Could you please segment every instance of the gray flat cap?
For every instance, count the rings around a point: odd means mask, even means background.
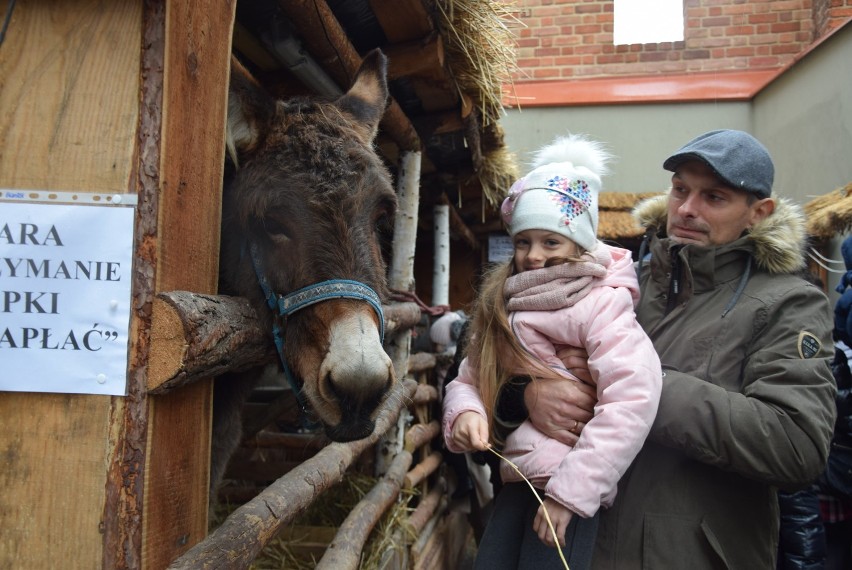
[[[735,130],[716,130],[701,135],[689,142],[662,163],[664,169],[675,172],[678,166],[688,160],[695,159],[701,160],[712,168],[723,182],[734,188],[751,192],[762,198],[770,197],[774,178],[774,165],[766,148],[756,139],[746,132]]]

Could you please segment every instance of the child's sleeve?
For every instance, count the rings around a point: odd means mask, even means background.
[[[627,289],[617,288],[597,300],[586,332],[585,347],[589,355],[589,368],[596,381],[598,401],[593,419],[584,427],[578,442],[561,463],[545,489],[547,494],[584,517],[592,516],[600,506],[610,506],[615,498],[617,484],[643,445],[657,412],[662,384],[662,373],[660,362],[652,343],[636,319],[631,298]]]
[[[476,384],[476,374],[465,357],[460,366],[458,376],[447,384],[443,402],[442,427],[444,439],[447,447],[451,452],[458,453],[469,451],[468,449],[462,449],[455,445],[452,439],[452,431],[455,421],[461,413],[468,411],[477,412],[487,419],[487,415]]]

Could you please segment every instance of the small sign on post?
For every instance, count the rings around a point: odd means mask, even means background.
[[[122,194],[111,197],[99,204],[83,193],[70,195],[81,203],[50,203],[30,199],[48,193],[0,189],[0,347],[0,390],[7,391],[126,395],[135,209],[122,203]],[[55,202],[58,193],[50,193]]]

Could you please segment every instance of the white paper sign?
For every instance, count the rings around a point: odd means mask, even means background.
[[[0,390],[13,391],[126,395],[132,270],[134,209],[129,207],[0,202],[0,364]]]
[[[490,234],[488,238],[488,262],[497,263],[506,261],[512,257],[514,251],[511,237],[505,234]]]

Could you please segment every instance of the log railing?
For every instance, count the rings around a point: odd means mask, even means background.
[[[317,451],[230,514],[227,519],[206,538],[171,563],[170,569],[247,568],[264,547],[294,518],[343,477],[358,457],[398,425],[401,412],[408,407],[413,422],[405,431],[402,449],[395,453],[383,475],[341,525],[317,568],[356,569],[371,530],[404,489],[419,489],[419,504],[399,529],[394,529],[395,543],[408,545],[413,554],[425,544],[447,507],[445,479],[437,474],[442,463],[441,453],[433,450],[430,442],[441,434],[438,421],[430,417],[430,409],[439,396],[436,387],[428,382],[436,362],[435,355],[420,353],[408,357],[406,369],[379,411],[372,436],[350,443],[325,443],[324,437],[260,432],[249,441],[255,447],[285,447],[292,444]],[[163,393],[196,380],[274,360],[274,351],[248,303],[240,298],[179,292],[160,294],[155,304],[152,340],[158,360],[150,364],[150,393]],[[400,303],[384,307],[387,335],[408,332],[420,319],[420,310],[415,303]],[[408,548],[401,557],[409,558]],[[443,567],[439,560],[433,568]],[[404,560],[397,566],[408,567]]]

